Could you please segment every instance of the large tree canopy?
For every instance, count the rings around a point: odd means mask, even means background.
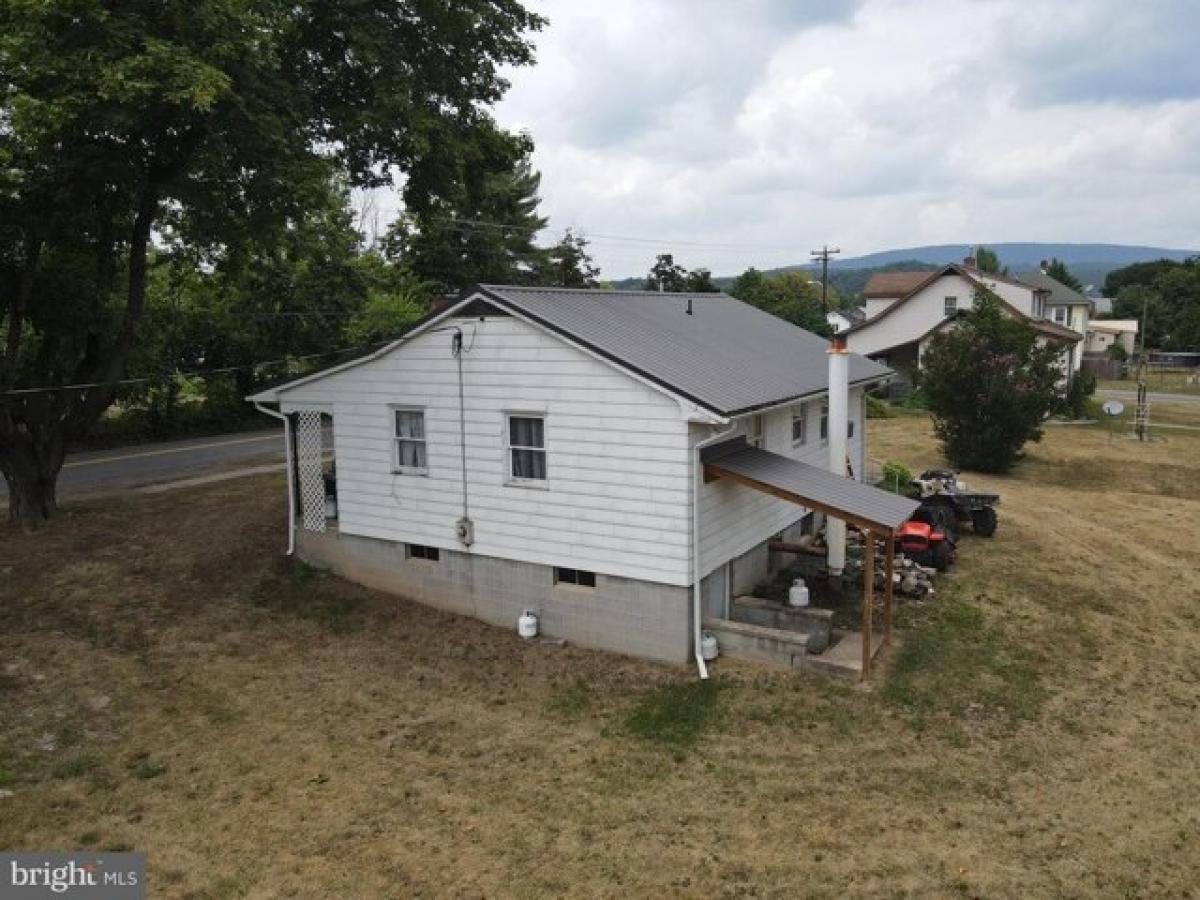
[[[1006,472],[1020,457],[1025,442],[1041,440],[1043,418],[1060,403],[1056,386],[1063,375],[1057,363],[1063,349],[1055,344],[1039,346],[1037,332],[1026,322],[1006,315],[997,296],[986,289],[979,289],[973,309],[962,316],[953,329],[935,335],[923,356],[921,387],[933,416],[935,432],[950,464],[986,472]]]
[[[460,0],[454,3],[281,0],[149,0],[46,2],[38,0],[0,0],[0,393],[0,469],[9,487],[11,516],[30,528],[52,512],[66,441],[89,427],[110,403],[144,328],[149,265],[156,236],[216,265],[304,220],[315,187],[340,171],[348,186],[375,186],[406,173],[405,199],[418,210],[425,199],[459,195],[473,161],[514,145],[515,139],[498,131],[487,110],[508,87],[498,69],[533,61],[527,34],[544,23],[513,0]],[[91,387],[13,393],[72,384]]]
[[[1114,297],[1112,314],[1115,318],[1143,320],[1146,347],[1182,351],[1200,351],[1200,256],[1182,262],[1167,260],[1135,264],[1109,273],[1105,283],[1106,293]]]
[[[829,337],[832,332],[823,312],[819,286],[813,282],[805,272],[799,271],[780,272],[772,275],[768,275],[752,267],[737,277],[730,289],[730,295],[816,334]],[[836,297],[831,297],[831,305],[836,306]]]

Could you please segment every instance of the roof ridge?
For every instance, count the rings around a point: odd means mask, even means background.
[[[685,296],[736,299],[724,291],[672,291],[630,290],[603,288],[574,288],[539,285],[513,285],[489,283],[481,283],[476,287],[485,290],[520,291],[568,293],[624,296],[637,295],[673,297]]]

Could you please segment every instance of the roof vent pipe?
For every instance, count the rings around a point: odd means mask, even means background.
[[[842,477],[847,476],[848,402],[848,374],[849,354],[844,336],[834,336],[831,341],[829,349],[828,392],[828,432],[829,472]],[[845,569],[846,536],[846,525],[843,519],[827,518],[825,531],[828,550],[827,565],[831,575],[840,576]]]

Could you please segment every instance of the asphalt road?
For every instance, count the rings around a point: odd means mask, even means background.
[[[59,501],[123,493],[148,486],[284,461],[282,427],[272,429],[82,453],[68,456],[58,483]],[[7,489],[0,478],[0,501],[7,501]]]
[[[1148,396],[1151,403],[1200,403],[1200,394],[1161,393],[1149,391]],[[1137,391],[1127,390],[1097,389],[1096,396],[1107,399],[1116,399],[1127,404],[1137,402]]]

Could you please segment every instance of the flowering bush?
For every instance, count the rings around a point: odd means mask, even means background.
[[[959,318],[949,330],[935,335],[923,357],[922,386],[945,457],[953,466],[987,472],[1005,472],[1021,457],[1024,444],[1041,439],[1043,419],[1060,403],[1056,387],[1063,374],[1057,363],[1063,349],[1054,344],[1039,346],[1037,333],[1027,322],[1007,314],[998,297],[988,290],[978,290],[974,309]]]

